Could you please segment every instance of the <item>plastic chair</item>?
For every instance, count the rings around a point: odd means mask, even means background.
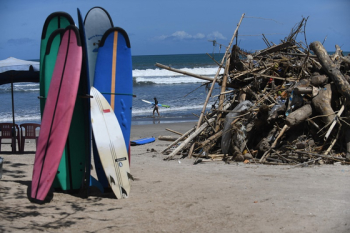
[[[17,124],[13,125],[15,126],[15,135],[13,139],[12,133],[12,129],[13,123],[0,123],[0,152],[1,150],[1,144],[2,139],[11,139],[12,151],[12,152],[16,152],[16,138],[18,142],[18,151],[20,151],[20,143],[19,128]]]
[[[39,124],[30,123],[20,124],[21,134],[21,152],[24,152],[25,140],[26,139],[35,139],[36,141],[36,145],[37,147],[38,137],[36,134],[36,129],[41,127],[41,125]]]

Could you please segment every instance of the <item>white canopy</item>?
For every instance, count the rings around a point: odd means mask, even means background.
[[[9,83],[24,82],[39,82],[39,71],[40,67],[39,62],[22,60],[11,57],[8,58],[4,60],[0,60],[0,85]]]
[[[29,71],[31,66],[33,67],[33,71],[39,71],[40,68],[39,65],[41,63],[33,61],[28,61],[19,59],[12,57],[10,57],[4,60],[0,60],[0,73],[2,73],[13,70],[16,71]]]
[[[15,124],[14,109],[13,85],[13,83],[18,82],[39,82],[39,78],[40,70],[39,62],[22,60],[11,57],[0,61],[0,85],[5,84],[11,83],[12,108],[13,120],[13,124]]]

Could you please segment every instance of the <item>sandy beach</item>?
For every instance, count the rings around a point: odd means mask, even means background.
[[[158,136],[177,136],[165,129],[168,128],[183,133],[194,126],[194,122],[183,123],[136,125],[132,127],[131,140],[152,136],[156,138],[155,142],[144,145],[131,147],[131,173],[135,179],[132,183],[130,196],[126,199],[117,200],[112,193],[101,193],[93,187],[88,198],[84,199],[77,194],[54,193],[51,202],[41,205],[30,203],[27,197],[27,189],[31,182],[32,172],[35,154],[35,144],[33,140],[26,144],[24,154],[9,154],[10,148],[8,144],[2,145],[2,151],[9,151],[0,155],[4,159],[2,179],[0,181],[0,232],[136,232],[326,232],[350,232],[350,189],[349,185],[350,166],[330,165],[290,168],[290,166],[277,166],[237,163],[210,162],[193,165],[193,159],[163,161],[164,156],[160,152],[171,142],[158,140]]]

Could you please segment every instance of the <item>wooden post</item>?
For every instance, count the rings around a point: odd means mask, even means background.
[[[183,134],[173,130],[167,128],[165,129],[171,132],[179,135],[182,136]]]
[[[156,63],[155,65],[160,68],[166,69],[174,72],[190,76],[200,79],[208,81],[214,81],[214,79],[209,77],[199,75],[184,71],[183,71],[169,67],[159,63]]]
[[[227,79],[229,75],[228,73],[229,71],[230,58],[228,58],[226,62],[225,70],[221,87],[221,93],[225,92],[226,91],[226,87]],[[215,132],[216,132],[220,129],[220,125],[221,121],[222,112],[218,112],[218,114],[216,122]],[[220,95],[218,110],[222,110],[224,101],[225,99],[225,95]]]
[[[242,14],[241,18],[234,33],[223,57],[217,72],[213,81],[210,89],[205,102],[202,109],[200,117],[197,124],[197,128],[201,125],[203,118],[204,113],[208,102],[214,87],[216,81],[219,75],[221,69],[229,51],[233,41],[237,34],[238,29],[243,19],[245,14]]]
[[[245,14],[242,14],[241,18],[236,28],[229,44],[223,57],[212,84],[207,96],[201,112],[197,125],[197,129],[199,128],[202,122],[204,113],[208,102],[212,92],[214,88],[215,83],[219,75],[221,69],[229,51],[231,47],[233,41],[237,34],[238,29],[243,19]],[[193,143],[189,151],[189,157],[190,159],[194,148],[194,144]]]

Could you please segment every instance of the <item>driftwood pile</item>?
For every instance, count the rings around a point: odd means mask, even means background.
[[[214,79],[192,74],[186,74],[211,81],[211,86],[198,121],[197,125],[184,134],[168,146],[162,153],[166,155],[166,160],[184,157],[195,157],[195,163],[214,160],[235,161],[242,161],[246,163],[289,164],[301,165],[331,163],[350,164],[350,121],[349,117],[350,83],[350,56],[343,56],[341,48],[336,45],[336,52],[332,55],[328,54],[321,43],[316,41],[307,46],[295,41],[296,37],[306,25],[307,19],[303,18],[291,31],[289,36],[276,45],[272,44],[263,36],[267,48],[251,54],[245,52],[236,45],[231,46],[244,16],[243,13],[221,63],[217,62],[219,67]],[[211,95],[215,82],[221,86],[221,95],[212,97]],[[216,101],[209,113],[205,113],[210,97]],[[177,72],[182,72],[160,64],[155,65]],[[221,68],[224,72],[220,74]]]

